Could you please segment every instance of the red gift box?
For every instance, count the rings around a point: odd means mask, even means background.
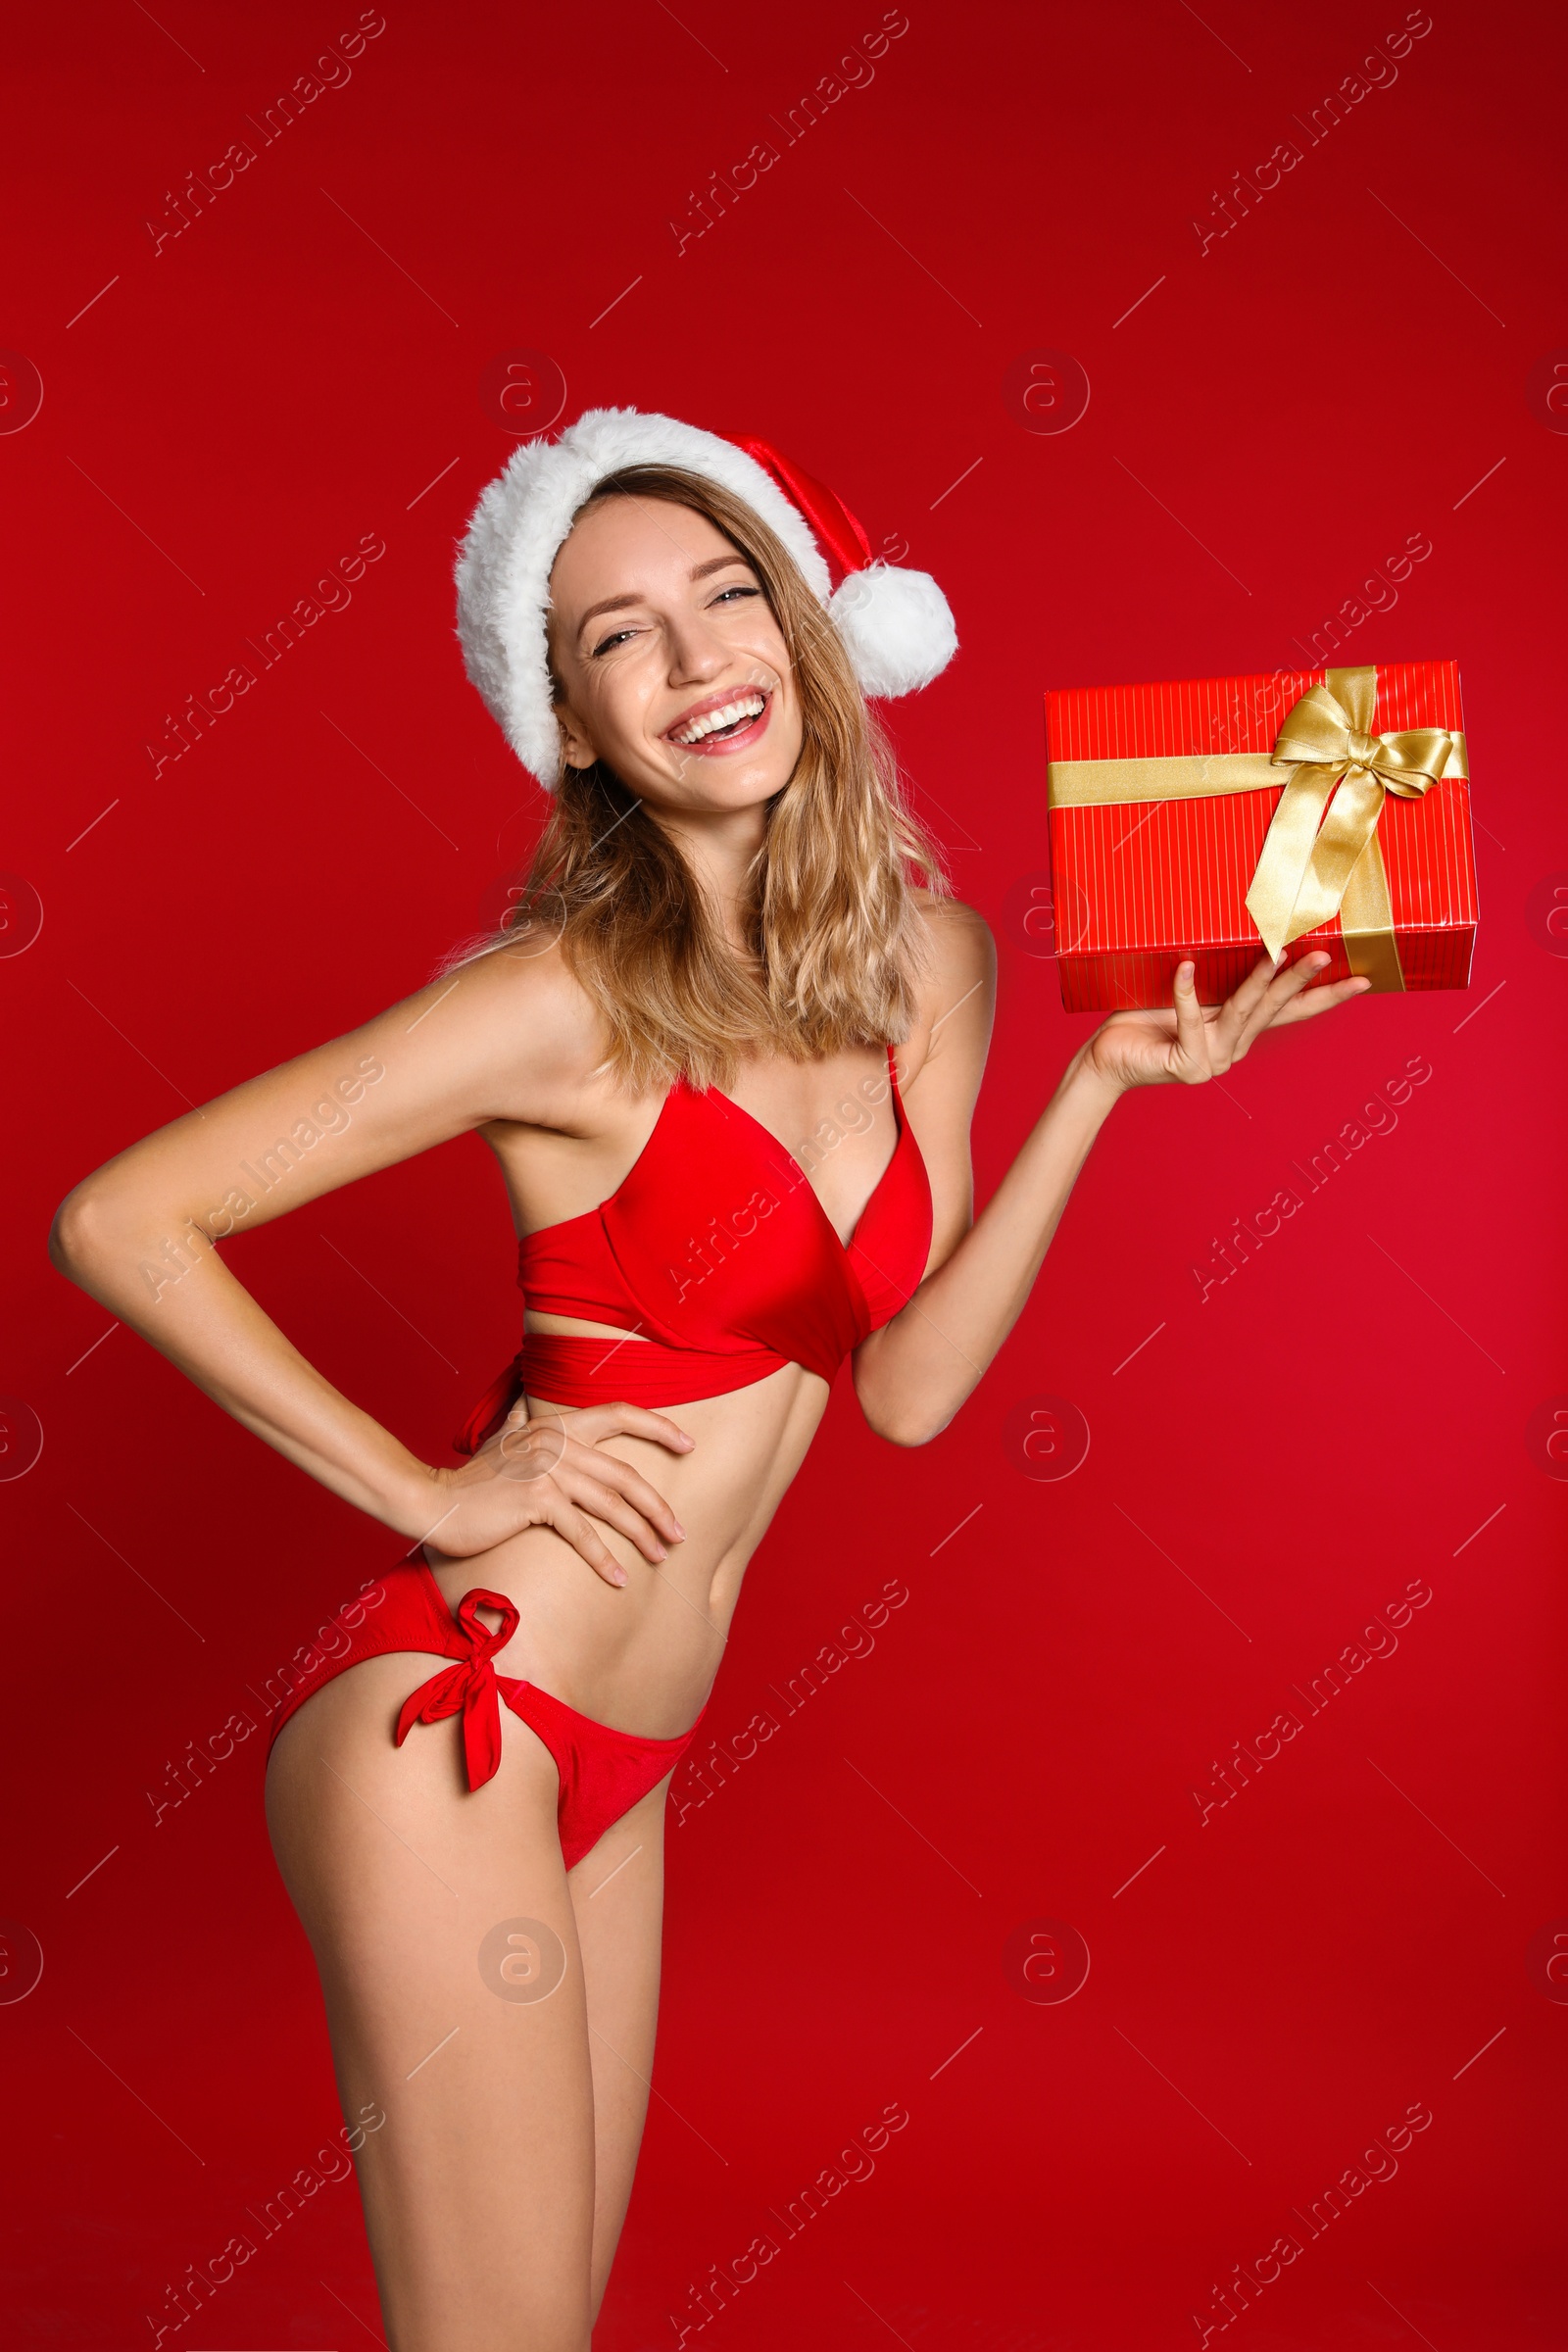
[[[1168,1006],[1179,961],[1192,957],[1200,1002],[1222,1002],[1264,955],[1284,943],[1290,957],[1327,948],[1326,981],[1365,972],[1377,990],[1467,987],[1478,912],[1458,665],[1437,662],[1047,692],[1050,825],[1056,950],[1067,1010]]]

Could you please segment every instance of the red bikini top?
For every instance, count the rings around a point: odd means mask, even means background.
[[[923,1277],[932,1236],[932,1205],[925,1164],[902,1104],[891,1046],[887,1060],[898,1133],[894,1154],[845,1246],[799,1163],[755,1117],[715,1088],[698,1092],[678,1078],[666,1096],[649,1141],[617,1190],[595,1209],[524,1237],[519,1246],[518,1286],[537,1310],[608,1324],[635,1338],[527,1334],[517,1356],[482,1397],[453,1444],[470,1454],[495,1431],[523,1391],[569,1407],[613,1400],[656,1406],[731,1393],[795,1362],[830,1381],[846,1354],[902,1309]]]

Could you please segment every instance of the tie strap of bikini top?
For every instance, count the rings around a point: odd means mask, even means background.
[[[466,1767],[470,1791],[496,1775],[502,1754],[498,1685],[492,1658],[512,1639],[519,1622],[519,1611],[509,1598],[479,1587],[463,1596],[455,1621],[455,1632],[467,1642],[469,1654],[442,1669],[405,1700],[396,1725],[395,1743],[400,1746],[416,1722],[431,1724],[462,1712]],[[477,1616],[480,1605],[499,1611],[504,1622],[493,1632]]]

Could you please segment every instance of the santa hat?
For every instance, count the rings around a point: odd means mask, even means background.
[[[667,416],[626,409],[590,410],[555,438],[523,442],[483,493],[472,515],[457,561],[458,627],[466,672],[520,760],[549,791],[560,781],[560,742],[547,659],[548,582],[553,564],[576,514],[602,480],[626,467],[647,465],[674,466],[714,482],[744,500],[773,530],[838,629],[863,693],[894,698],[922,688],[943,670],[958,647],[953,616],[942,591],[928,574],[874,563],[863,527],[832,493],[756,437],[733,442]]]

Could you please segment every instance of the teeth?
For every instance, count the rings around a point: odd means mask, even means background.
[[[759,716],[765,708],[765,697],[754,692],[702,715],[671,735],[671,740],[682,747],[694,745],[708,735],[742,718]]]

